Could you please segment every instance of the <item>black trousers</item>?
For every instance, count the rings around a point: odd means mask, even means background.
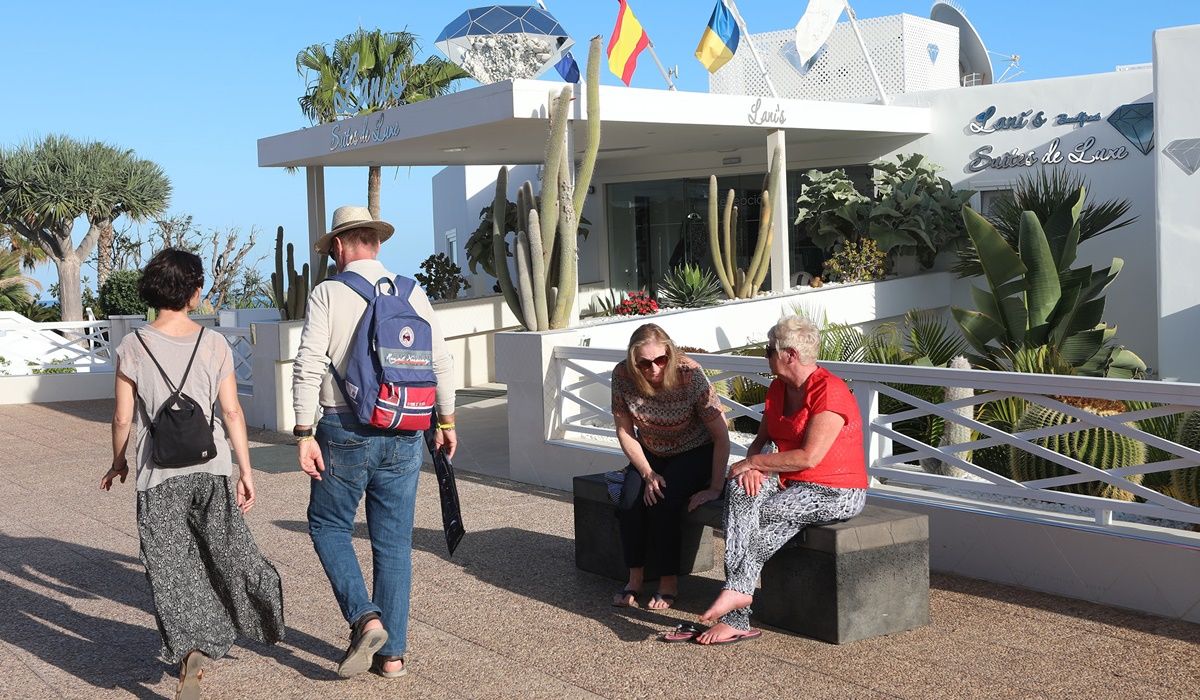
[[[683,520],[690,497],[710,484],[714,445],[710,443],[677,455],[662,458],[645,451],[650,467],[667,481],[662,496],[652,507],[644,504],[644,483],[632,509],[617,511],[625,563],[630,569],[648,566],[659,575],[677,575],[679,570]]]

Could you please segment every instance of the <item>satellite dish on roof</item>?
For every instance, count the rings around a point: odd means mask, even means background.
[[[942,23],[957,27],[959,31],[959,59],[960,81],[963,86],[970,86],[991,84],[994,79],[993,69],[990,57],[980,35],[967,18],[963,10],[950,0],[935,0],[930,12],[930,19]]]

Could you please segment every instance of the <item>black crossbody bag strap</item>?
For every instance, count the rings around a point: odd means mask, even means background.
[[[201,325],[197,340],[178,388],[173,383],[144,340],[139,330],[135,330],[135,335],[158,370],[172,393],[172,399],[178,396],[182,391],[203,338],[205,328]],[[210,411],[210,428],[214,426],[215,416],[215,401]],[[149,419],[148,412],[143,404],[143,411]],[[152,421],[148,421],[148,425],[152,425]]]

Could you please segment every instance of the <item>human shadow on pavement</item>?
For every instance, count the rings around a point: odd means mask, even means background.
[[[159,698],[149,687],[158,684],[165,673],[173,676],[176,671],[159,661],[160,637],[152,622],[143,625],[113,618],[131,616],[126,606],[152,615],[153,605],[142,563],[137,558],[79,544],[41,537],[14,537],[0,532],[0,569],[10,580],[0,579],[0,639],[97,688],[120,688],[139,698]],[[246,650],[269,657],[311,679],[335,679],[332,668],[327,669],[296,656],[289,647],[323,658],[336,658],[343,652],[318,639],[288,628],[284,642],[273,647],[241,639]],[[84,613],[78,608],[94,608],[97,600],[111,601],[103,607],[113,610],[113,617]],[[237,658],[239,646],[233,647],[228,658]]]
[[[719,592],[720,582],[694,577],[685,577],[680,580],[686,592],[674,615],[645,608],[616,608],[611,605],[612,596],[620,587],[619,583],[577,569],[574,564],[574,541],[570,538],[511,527],[468,532],[452,557],[448,555],[444,533],[440,530],[416,527],[413,533],[413,550],[429,553],[460,567],[464,573],[484,583],[604,624],[621,640],[627,642],[643,642],[671,628],[679,622],[678,612],[699,614],[702,610],[701,603],[709,601]],[[293,532],[307,532],[307,522],[278,520],[272,524]],[[369,540],[366,523],[358,522],[353,533],[355,538]],[[648,588],[642,598],[644,602],[652,588]]]

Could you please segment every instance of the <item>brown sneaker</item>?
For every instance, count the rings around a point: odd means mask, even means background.
[[[388,638],[388,632],[381,627],[368,630],[364,628],[369,621],[380,619],[376,613],[367,613],[360,617],[352,627],[350,638],[350,645],[339,665],[337,672],[340,677],[347,678],[363,673],[371,667],[374,654],[385,644]]]

